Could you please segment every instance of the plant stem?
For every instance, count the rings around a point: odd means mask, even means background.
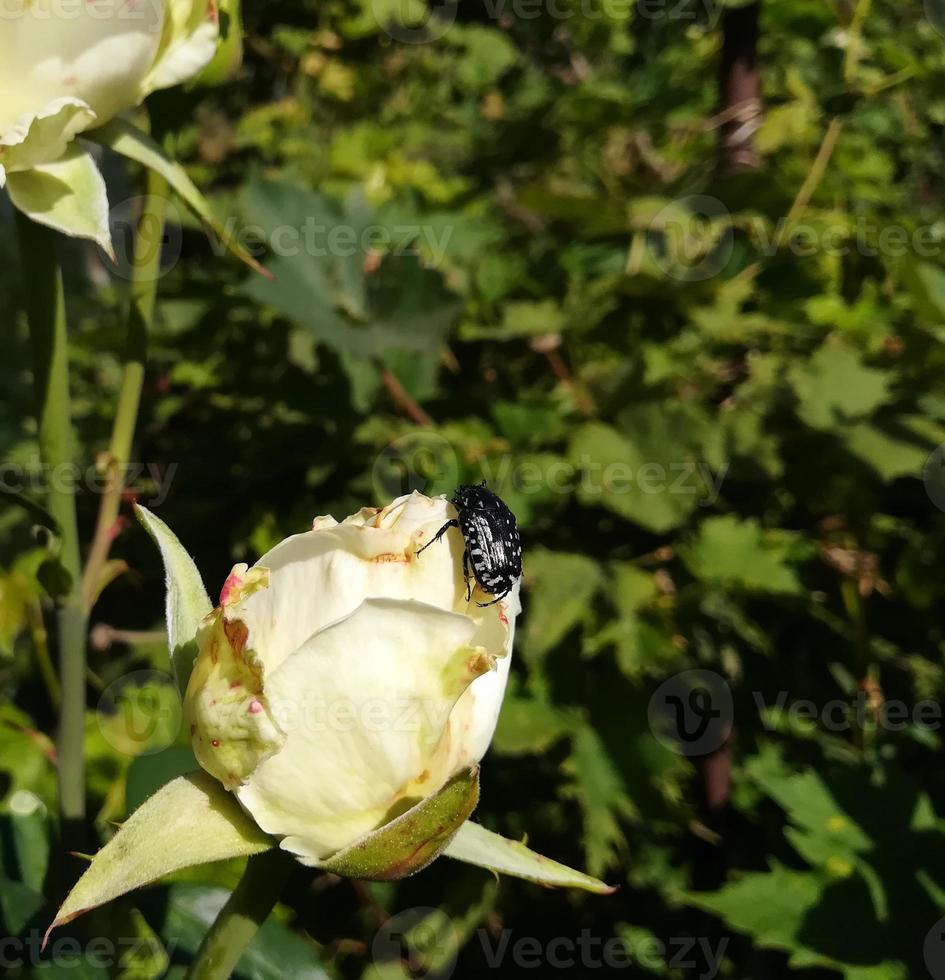
[[[105,565],[114,539],[141,400],[146,366],[148,334],[153,320],[164,230],[168,188],[162,176],[149,169],[146,180],[146,193],[136,232],[131,297],[123,374],[106,466],[107,479],[100,504],[95,532],[86,564],[82,589],[86,610],[91,610],[99,590]]]
[[[81,570],[74,481],[65,477],[75,462],[69,386],[68,343],[64,294],[54,232],[16,211],[17,227],[32,346],[39,449],[48,481],[47,507],[60,529],[60,562],[71,578],[69,591],[60,601],[57,619],[61,693],[61,708],[57,751],[60,807],[65,837],[80,840],[85,814],[84,749],[86,617],[81,594]]]
[[[294,860],[285,852],[277,849],[249,858],[244,875],[204,938],[187,975],[187,980],[223,980],[231,975],[250,941],[268,917],[280,897],[294,865]]]

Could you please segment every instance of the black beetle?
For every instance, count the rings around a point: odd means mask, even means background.
[[[417,552],[418,556],[427,548],[438,541],[452,527],[460,528],[464,541],[463,569],[467,588],[467,600],[471,597],[470,568],[483,592],[495,596],[489,603],[476,603],[482,607],[493,605],[506,597],[522,574],[522,548],[515,518],[508,506],[494,493],[487,489],[485,482],[477,486],[460,485],[451,501],[457,510],[458,517],[445,523],[431,540]]]

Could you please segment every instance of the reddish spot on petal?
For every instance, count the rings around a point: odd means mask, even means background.
[[[243,575],[234,571],[227,577],[220,594],[220,605],[226,605],[230,600],[233,593],[243,582]]]
[[[258,699],[253,699],[250,703],[248,709],[249,713],[253,715],[260,714],[263,710],[263,706]]]
[[[211,745],[215,748],[219,748],[220,746],[220,740],[216,739],[211,740]]]
[[[503,625],[508,626],[509,622],[508,617],[500,605],[498,612],[499,620]]]
[[[227,621],[224,617],[223,624],[223,628],[232,649],[234,656],[239,657],[242,655],[248,639],[248,627],[240,620]]]
[[[63,79],[63,84],[67,86],[74,86],[77,82],[77,76],[70,74]]]
[[[238,680],[234,680],[229,685],[231,690],[236,689],[242,687],[242,683]]]

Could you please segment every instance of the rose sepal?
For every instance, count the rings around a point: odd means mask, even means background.
[[[503,874],[528,880],[546,887],[563,887],[583,890],[602,895],[612,894],[616,889],[597,879],[532,851],[524,843],[507,839],[471,821],[467,821],[452,838],[442,853],[448,857],[489,870],[498,875]]]
[[[170,158],[155,141],[126,118],[117,117],[104,125],[84,133],[86,138],[154,171],[163,177],[184,202],[230,252],[252,269],[271,281],[273,277],[221,224],[214,214],[209,203],[180,164]]]
[[[421,871],[439,857],[476,808],[479,796],[478,766],[455,776],[436,794],[423,800],[404,813],[377,830],[367,834],[319,865],[322,869],[345,877],[381,881],[397,880]]]
[[[170,660],[178,690],[182,697],[186,690],[197,652],[196,636],[201,622],[214,609],[201,576],[192,558],[166,523],[141,505],[135,505],[136,516],[160,551],[166,575],[166,623]]]
[[[277,845],[277,841],[263,832],[245,812],[234,797],[212,777],[201,771],[173,779],[144,802],[97,853],[59,910],[47,933],[89,911],[127,893],[187,867],[260,853]]]

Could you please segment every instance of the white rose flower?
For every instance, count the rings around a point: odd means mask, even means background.
[[[479,762],[491,742],[506,685],[516,617],[519,611],[518,585],[504,601],[482,609],[478,590],[467,600],[462,568],[463,539],[455,529],[418,557],[417,552],[455,513],[448,502],[414,493],[381,510],[366,509],[340,523],[330,518],[317,518],[311,531],[284,540],[251,568],[236,566],[223,587],[220,606],[207,616],[197,636],[198,654],[185,697],[185,712],[199,764],[232,791],[261,828],[304,862],[318,863],[442,789],[455,775]]]
[[[84,145],[73,141],[82,132],[103,125],[117,114],[141,103],[150,92],[183,82],[198,74],[213,58],[220,38],[216,0],[7,0],[0,15],[0,189],[5,185],[15,206],[35,220],[70,235],[92,238],[110,252],[107,216],[108,206],[103,179]]]
[[[317,518],[311,531],[282,541],[252,568],[238,564],[225,582],[218,607],[213,609],[197,567],[168,525],[140,506],[136,513],[161,551],[167,575],[167,625],[171,663],[178,686],[186,688],[185,709],[195,752],[204,770],[172,779],[139,807],[93,858],[45,934],[90,910],[181,869],[220,860],[252,856],[280,846],[304,863],[359,880],[391,880],[418,872],[440,856],[542,884],[610,895],[609,885],[504,838],[469,819],[478,800],[477,764],[491,742],[506,684],[519,601],[519,583],[497,604],[480,607],[478,588],[467,601],[462,569],[463,541],[455,529],[418,557],[417,553],[455,513],[446,501],[412,494],[383,509],[365,509],[340,524],[331,518]]]

